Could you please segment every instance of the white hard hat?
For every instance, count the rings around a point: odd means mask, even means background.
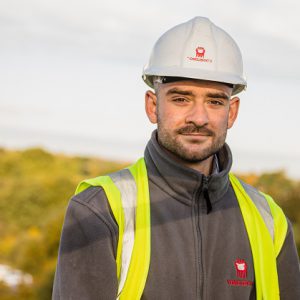
[[[149,62],[144,68],[143,73],[143,79],[147,85],[153,88],[153,78],[157,76],[187,78],[213,81],[227,83],[233,85],[233,95],[238,93],[245,89],[247,84],[243,74],[243,66],[241,53],[237,45],[230,35],[223,30],[212,23],[209,19],[202,17],[196,17],[187,22],[173,27],[161,36],[154,46]]]

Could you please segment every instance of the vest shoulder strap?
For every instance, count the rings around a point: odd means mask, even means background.
[[[265,223],[272,238],[273,241],[274,239],[274,220],[271,211],[270,207],[267,202],[266,199],[258,190],[239,179],[239,180],[242,185],[244,189],[256,206]]]
[[[150,211],[150,200],[146,166],[143,157],[127,169],[124,169],[106,176],[101,176],[81,182],[74,193],[78,193],[91,186],[101,186],[104,190],[119,228],[119,235],[116,260],[118,281],[118,294],[117,299],[124,300],[130,299],[137,300],[141,298],[147,278],[150,262],[151,240]]]
[[[121,194],[122,203],[122,207],[124,214],[124,230],[122,238],[122,249],[120,267],[120,272],[118,288],[118,298],[121,293],[123,289],[127,276],[132,255],[135,237],[135,228],[136,206],[136,201],[137,189],[135,181],[132,175],[128,169],[124,169],[117,172],[113,173],[109,175],[112,180],[119,190]],[[109,199],[109,203],[114,200]]]
[[[283,245],[286,236],[288,224],[285,216],[282,210],[275,202],[272,197],[259,191],[255,188],[247,184],[239,179],[239,180],[246,192],[254,203],[265,223],[272,238],[274,244],[276,256],[277,257]]]
[[[256,295],[257,299],[269,299],[280,300],[277,268],[276,259],[285,238],[287,230],[287,221],[282,211],[269,196],[267,197],[261,198],[261,194],[254,189],[247,185],[242,184],[231,172],[229,178],[237,198],[243,218],[251,247],[255,272],[256,290]],[[271,223],[270,218],[270,211],[272,216],[274,225],[272,230],[274,239],[273,239],[269,229]],[[278,231],[278,226],[283,226],[285,229]],[[282,243],[274,242],[280,240]],[[267,207],[264,202],[268,203]]]
[[[284,243],[287,234],[288,228],[288,223],[286,218],[285,215],[282,210],[276,203],[271,196],[266,194],[262,193],[266,199],[269,205],[274,222],[274,239],[273,239],[275,250],[276,257],[278,256]]]

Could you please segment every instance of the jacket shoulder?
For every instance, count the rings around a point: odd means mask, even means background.
[[[116,230],[117,225],[108,202],[107,197],[103,188],[99,186],[92,186],[75,195],[71,198],[70,203],[77,204],[86,208],[90,210],[103,220],[108,226],[112,226]]]

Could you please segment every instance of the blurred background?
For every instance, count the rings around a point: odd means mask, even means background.
[[[148,121],[144,112],[144,93],[147,87],[141,79],[142,69],[148,59],[153,45],[159,36],[168,29],[197,15],[209,17],[213,22],[230,33],[240,46],[244,59],[244,68],[248,83],[248,90],[242,93],[239,119],[228,135],[228,142],[232,149],[234,157],[234,171],[250,183],[271,194],[281,205],[293,223],[297,242],[300,250],[300,141],[298,131],[300,127],[300,105],[298,89],[300,81],[300,21],[299,16],[300,4],[297,0],[211,1],[160,1],[130,0],[126,1],[66,0],[1,0],[0,5],[0,225],[0,299],[50,299],[60,232],[67,203],[79,181],[83,178],[90,177],[113,171],[140,157],[154,127]]]

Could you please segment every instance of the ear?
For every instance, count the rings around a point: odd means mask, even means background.
[[[145,93],[145,108],[147,116],[151,123],[156,124],[157,122],[157,98],[156,94],[149,90]]]
[[[229,114],[228,119],[228,123],[227,128],[230,129],[233,125],[238,115],[240,100],[238,97],[235,97],[230,100]]]

